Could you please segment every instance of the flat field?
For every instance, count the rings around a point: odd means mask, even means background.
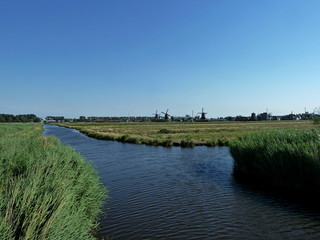
[[[195,145],[205,145],[209,146],[224,145],[229,145],[229,142],[245,134],[264,130],[279,129],[311,129],[315,127],[310,121],[268,121],[246,122],[200,122],[188,123],[166,122],[127,123],[68,123],[58,124],[61,126],[73,128],[77,129],[91,137],[102,139],[141,144],[155,145],[172,146],[178,146],[191,147]]]

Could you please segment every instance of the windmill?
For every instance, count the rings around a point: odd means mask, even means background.
[[[202,108],[202,112],[197,114],[201,114],[200,120],[206,120],[205,114],[208,114],[204,112],[204,108]]]
[[[159,119],[159,115],[157,110],[156,109],[156,113],[152,114],[155,116],[154,119],[157,120]]]
[[[164,118],[165,120],[169,120],[169,117],[172,116],[168,114],[168,110],[170,109],[167,109],[167,111],[165,113],[163,112],[160,113],[164,114]]]

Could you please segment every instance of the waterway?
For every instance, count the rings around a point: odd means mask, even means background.
[[[75,130],[50,125],[46,125],[44,135],[51,135],[60,139],[62,143],[72,146],[96,168],[103,184],[108,187],[109,197],[105,203],[100,221],[100,228],[97,234],[97,238],[126,239],[320,239],[320,214],[305,207],[263,191],[254,190],[235,181],[232,175],[233,161],[228,147],[217,147],[213,148],[205,147],[186,148],[174,147],[170,148],[128,144],[110,141],[97,140],[86,136]]]

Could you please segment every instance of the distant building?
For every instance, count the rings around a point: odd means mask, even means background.
[[[64,122],[65,118],[62,116],[47,116],[45,120],[45,122],[50,123],[59,123]]]

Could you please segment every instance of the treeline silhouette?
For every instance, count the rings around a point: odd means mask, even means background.
[[[42,120],[34,114],[24,114],[20,115],[4,114],[0,114],[0,122],[39,122]]]

